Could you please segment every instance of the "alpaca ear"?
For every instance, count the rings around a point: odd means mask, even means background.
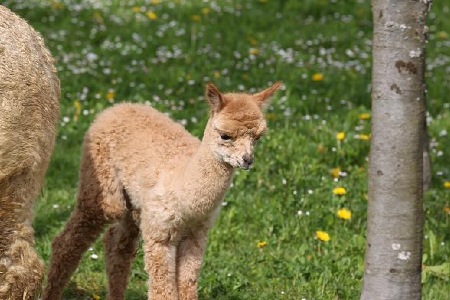
[[[282,83],[281,82],[277,82],[267,89],[253,95],[253,97],[258,105],[261,109],[265,108],[268,105],[269,101],[268,101],[273,95],[276,91],[282,87]]]
[[[205,95],[210,105],[211,111],[214,112],[218,112],[222,109],[224,105],[224,101],[223,96],[219,91],[212,83],[208,83],[206,86]]]

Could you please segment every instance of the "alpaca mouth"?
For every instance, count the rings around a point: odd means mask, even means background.
[[[252,167],[253,163],[253,156],[247,155],[241,158],[226,156],[221,159],[224,162],[230,165],[231,167],[236,168],[240,168],[244,170],[248,170]]]
[[[241,163],[239,163],[239,167],[244,170],[249,170],[252,166],[253,162],[251,161],[247,161],[245,160]]]
[[[240,168],[247,171],[250,170],[251,166],[252,165],[244,164],[240,166]]]
[[[248,171],[250,169],[252,164],[244,161],[238,161],[230,162],[229,160],[228,164],[232,167],[235,168],[239,168]]]

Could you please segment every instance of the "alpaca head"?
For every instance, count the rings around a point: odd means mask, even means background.
[[[208,123],[208,127],[205,132],[205,136],[208,135],[208,142],[211,150],[217,159],[228,164],[234,168],[239,167],[246,170],[250,168],[253,162],[253,152],[256,141],[266,132],[266,122],[263,115],[263,109],[267,104],[272,95],[281,87],[281,83],[277,83],[265,90],[255,94],[233,93],[223,94],[212,84],[206,85],[206,97],[210,105],[210,119]]]

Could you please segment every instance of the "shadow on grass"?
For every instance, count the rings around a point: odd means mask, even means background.
[[[75,300],[75,299],[79,300],[84,299],[88,300],[94,299],[93,294],[92,292],[82,288],[79,288],[76,283],[72,282],[70,282],[68,286],[67,286],[62,299],[67,300]]]
[[[90,300],[95,299],[99,296],[99,299],[106,299],[107,291],[105,287],[95,293],[86,289],[78,287],[75,282],[70,282],[66,288],[63,294],[63,300]],[[127,289],[125,298],[128,300],[143,300],[147,299],[146,293],[142,291],[138,291],[134,289]]]

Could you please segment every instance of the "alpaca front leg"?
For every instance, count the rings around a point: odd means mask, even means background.
[[[144,244],[145,267],[149,275],[149,284],[148,299],[155,300],[178,300],[178,295],[176,283],[176,270],[175,266],[176,254],[176,247],[168,242],[161,242],[148,239],[145,232],[143,230]]]
[[[177,279],[179,300],[197,300],[198,298],[197,291],[198,279],[200,272],[207,239],[207,229],[200,229],[183,240],[178,248],[177,255]]]

